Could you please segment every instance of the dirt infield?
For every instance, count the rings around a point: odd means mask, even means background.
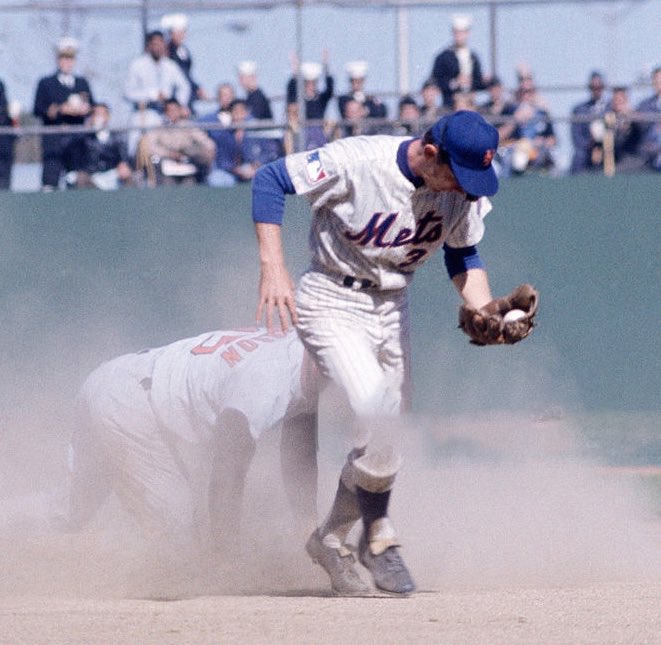
[[[379,596],[351,599],[330,597],[326,575],[303,554],[303,536],[293,535],[287,508],[274,468],[276,436],[264,442],[254,461],[246,494],[247,513],[241,531],[241,556],[199,554],[185,545],[171,551],[145,539],[112,501],[81,534],[62,534],[52,523],[55,501],[50,491],[3,499],[0,535],[3,569],[0,578],[0,644],[48,644],[289,643],[485,643],[596,643],[661,643],[661,523],[657,496],[652,504],[649,487],[629,469],[603,469],[578,457],[571,420],[553,417],[542,422],[505,414],[479,419],[446,419],[412,426],[410,448],[393,497],[392,514],[403,542],[403,551],[420,591],[408,599]],[[326,508],[333,493],[338,466],[327,434],[320,447],[320,508]]]
[[[132,535],[96,529],[70,537],[43,531],[11,544],[4,540],[0,546],[7,557],[0,586],[0,643],[23,644],[198,644],[348,643],[385,644],[425,643],[482,644],[543,643],[648,644],[661,643],[661,577],[653,559],[651,570],[632,573],[640,552],[622,566],[603,561],[605,552],[595,536],[595,549],[587,549],[582,556],[593,559],[591,567],[581,567],[566,561],[567,545],[557,545],[566,556],[551,564],[556,571],[548,571],[542,562],[522,567],[506,562],[481,572],[481,561],[450,564],[451,553],[445,563],[446,581],[437,568],[420,566],[437,560],[433,547],[423,554],[414,540],[407,549],[421,590],[410,598],[373,597],[348,599],[330,597],[324,574],[284,539],[274,546],[271,560],[246,556],[230,563],[204,558],[165,565],[149,549],[137,546]],[[661,521],[645,522],[646,546],[661,547]],[[259,536],[253,554],[265,552],[264,536]]]
[[[0,640],[4,643],[59,644],[88,643],[143,644],[194,643],[330,643],[483,643],[492,645],[502,643],[599,643],[661,643],[661,583],[635,583],[631,582],[544,588],[508,587],[493,589],[470,589],[421,592],[409,599],[348,599],[307,596],[229,596],[203,597],[179,601],[5,598],[0,607]]]

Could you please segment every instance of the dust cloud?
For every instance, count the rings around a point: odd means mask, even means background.
[[[619,476],[580,456],[572,417],[551,411],[546,417],[497,412],[468,417],[411,416],[392,422],[389,431],[405,436],[405,461],[392,496],[391,513],[403,543],[403,552],[421,590],[522,585],[549,586],[658,577],[661,572],[659,522],[644,491],[633,477]],[[49,442],[49,455],[43,453],[40,434],[24,425],[19,461],[10,468],[3,455],[3,478],[6,484],[1,507],[0,542],[4,559],[0,595],[47,595],[95,597],[174,598],[223,594],[325,594],[328,589],[324,574],[307,560],[303,550],[305,535],[297,531],[281,483],[277,431],[263,437],[251,466],[246,489],[242,524],[238,528],[240,553],[220,553],[202,549],[193,542],[169,544],[163,539],[148,539],[112,497],[83,531],[69,534],[58,529],[58,517],[67,507],[66,435]],[[347,411],[333,403],[321,410],[327,415],[321,427],[319,461],[319,510],[322,517],[329,507],[347,446]],[[357,542],[359,526],[350,537]]]
[[[237,527],[241,553],[211,552],[192,543],[147,539],[113,497],[108,500],[91,523],[78,533],[63,532],[57,522],[66,509],[68,441],[72,428],[72,399],[88,372],[106,358],[213,329],[251,322],[255,290],[252,285],[229,295],[215,280],[221,261],[209,269],[208,289],[190,274],[162,304],[141,294],[142,265],[132,270],[138,277],[122,291],[116,275],[90,272],[83,283],[64,284],[65,301],[46,295],[49,284],[14,291],[4,314],[0,420],[4,439],[0,450],[0,546],[3,556],[0,596],[37,596],[177,598],[203,595],[249,593],[290,594],[327,594],[328,580],[306,557],[303,547],[306,536],[296,529],[281,483],[277,432],[264,436],[249,472],[242,525]],[[579,432],[570,413],[532,414],[506,411],[403,417],[390,429],[403,439],[405,461],[392,496],[392,518],[403,543],[403,553],[421,590],[515,584],[554,585],[661,575],[658,519],[637,479],[613,475],[583,456],[577,443]],[[346,410],[332,402],[323,409],[319,457],[319,513],[322,518],[329,507],[348,447]],[[515,363],[505,370],[519,379],[508,384],[509,392],[522,390],[538,368]],[[251,265],[231,264],[220,285],[242,284],[241,277],[255,273]],[[457,383],[452,365],[463,362],[458,354],[429,386]],[[502,375],[493,367],[481,380],[497,383]],[[162,256],[144,257],[144,266],[161,266]],[[472,394],[484,403],[484,388],[479,384]],[[547,383],[537,381],[538,394],[550,391]]]
[[[398,424],[407,434],[406,460],[392,496],[392,516],[403,543],[403,552],[421,591],[515,585],[548,586],[654,578],[661,574],[658,516],[654,516],[644,493],[631,478],[621,478],[575,456],[571,421],[564,419],[539,420],[498,413],[471,419],[408,418]],[[4,560],[0,596],[42,595],[171,599],[204,595],[264,593],[268,594],[321,595],[327,592],[327,582],[321,570],[312,566],[303,552],[304,534],[296,531],[280,481],[277,432],[262,439],[249,473],[242,525],[238,527],[240,554],[205,551],[192,542],[174,544],[146,537],[112,498],[88,526],[76,534],[59,531],[56,519],[66,506],[66,483],[63,477],[46,490],[3,498],[0,540]],[[330,505],[342,459],[338,437],[321,437],[319,507],[322,515]],[[27,476],[37,461],[23,464]],[[351,537],[357,542],[359,526]]]
[[[418,574],[419,584],[424,588],[523,584],[549,586],[657,577],[661,574],[660,524],[648,492],[638,479],[605,469],[579,455],[571,419],[538,419],[506,413],[494,413],[475,418],[426,419],[426,427],[408,428],[420,440],[412,446],[393,498],[393,514],[401,518],[401,530],[411,566]]]

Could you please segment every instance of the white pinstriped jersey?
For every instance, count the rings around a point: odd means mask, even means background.
[[[319,149],[286,156],[286,166],[297,194],[306,194],[314,213],[309,240],[313,251],[312,269],[335,275],[348,275],[373,281],[382,290],[403,288],[410,283],[414,271],[445,243],[455,249],[477,244],[482,238],[484,231],[483,217],[492,209],[490,201],[483,197],[475,202],[468,201],[462,194],[454,192],[435,193],[424,187],[417,188],[404,176],[397,163],[397,148],[408,138],[382,135],[345,138],[332,142]]]
[[[268,333],[263,327],[206,333],[161,347],[121,356],[104,363],[92,372],[81,389],[78,400],[97,411],[97,416],[127,428],[132,427],[131,402],[126,400],[140,392],[148,396],[159,427],[189,442],[198,443],[207,441],[217,424],[219,415],[226,409],[236,409],[248,419],[251,433],[256,440],[264,431],[280,423],[287,417],[316,410],[316,395],[313,384],[302,380],[304,351],[302,344],[294,331]],[[135,388],[136,381],[143,388]]]

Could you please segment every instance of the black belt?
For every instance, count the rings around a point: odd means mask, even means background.
[[[344,276],[342,281],[342,285],[348,288],[359,290],[372,288],[376,287],[376,283],[370,280],[366,279],[362,279],[356,278],[352,276]]]

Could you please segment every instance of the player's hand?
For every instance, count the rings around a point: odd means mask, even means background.
[[[521,284],[506,296],[494,299],[482,307],[478,309],[465,304],[460,307],[459,318],[459,326],[470,338],[472,344],[480,346],[491,345],[514,344],[526,338],[532,331],[535,326],[535,319],[539,302],[539,293],[531,284]]]
[[[296,309],[294,291],[294,285],[285,266],[279,263],[262,263],[260,277],[259,300],[256,318],[259,324],[265,315],[268,332],[273,333],[276,314],[278,316],[282,330],[288,330],[290,323],[296,324],[298,320]]]

